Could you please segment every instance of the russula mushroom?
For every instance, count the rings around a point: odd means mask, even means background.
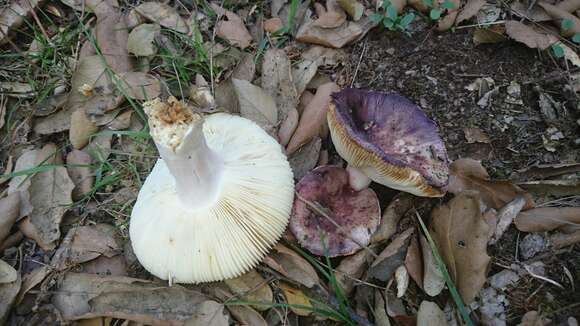
[[[349,184],[346,170],[337,166],[320,166],[311,171],[300,180],[296,186],[296,196],[289,225],[291,231],[301,245],[315,255],[327,255],[331,257],[349,255],[369,244],[372,235],[377,229],[380,222],[380,208],[378,198],[372,189],[368,188],[358,191],[353,190]]]
[[[254,267],[277,241],[285,230],[292,207],[294,194],[293,173],[280,145],[256,124],[247,119],[223,113],[201,116],[171,96],[166,103],[158,99],[144,103],[144,110],[149,119],[150,132],[161,156],[141,188],[131,215],[130,234],[134,251],[140,263],[153,275],[171,282],[192,283],[215,281],[236,277]]]
[[[449,178],[448,159],[444,143],[440,137],[436,126],[417,105],[400,95],[348,88],[332,95],[327,117],[332,140],[338,154],[348,162],[349,179],[352,187],[357,190],[365,188],[371,181],[399,190],[426,197],[440,197],[445,194]]]

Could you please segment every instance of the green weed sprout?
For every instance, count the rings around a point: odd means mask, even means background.
[[[383,26],[391,31],[396,31],[398,30],[402,32],[408,33],[407,29],[411,22],[414,20],[415,16],[413,13],[409,13],[403,16],[399,16],[396,9],[389,0],[384,0],[382,5],[383,11],[375,13],[370,16],[371,21],[375,23],[382,23]]]

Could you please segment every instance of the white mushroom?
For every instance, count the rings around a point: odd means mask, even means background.
[[[294,193],[293,174],[280,145],[256,124],[244,118],[222,113],[215,114],[204,117],[195,113],[174,98],[169,98],[166,103],[157,99],[144,104],[144,109],[149,118],[151,133],[161,156],[141,189],[131,215],[130,234],[134,251],[139,261],[149,272],[158,277],[180,283],[192,283],[216,281],[239,276],[256,265],[277,241],[285,230],[292,207]]]

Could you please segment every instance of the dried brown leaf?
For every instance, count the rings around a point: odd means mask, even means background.
[[[82,265],[80,272],[92,274],[96,274],[106,276],[128,276],[128,267],[125,259],[123,255],[118,255],[113,257],[101,256],[93,260],[87,262]]]
[[[131,119],[133,111],[130,108],[130,110],[123,112],[116,116],[114,120],[107,124],[107,128],[111,130],[124,130],[128,129],[131,125]]]
[[[474,30],[473,37],[475,45],[482,44],[497,43],[506,40],[505,33],[505,26],[499,25],[493,25],[488,28],[478,28]]]
[[[66,167],[60,166],[36,174],[32,177],[30,186],[28,190],[30,194],[30,202],[33,207],[32,211],[29,215],[30,221],[38,230],[42,243],[50,243],[60,238],[60,223],[64,214],[72,203],[72,198],[71,196],[74,185],[67,172]],[[53,158],[43,163],[46,164],[56,164],[60,163],[56,146],[52,144],[47,144],[41,151],[47,154],[40,156],[49,157],[53,154]]]
[[[471,128],[467,127],[463,129],[465,137],[468,143],[484,143],[488,144],[490,143],[490,139],[489,138],[481,129],[477,128]]]
[[[266,51],[264,55],[262,66],[262,74],[261,83],[262,89],[274,99],[278,110],[278,122],[284,121],[291,110],[295,110],[297,106],[299,98],[294,84],[291,65],[289,58],[283,50],[273,48]]]
[[[95,224],[97,225],[75,227],[68,231],[63,242],[53,257],[52,264],[61,270],[74,265],[92,260],[102,255],[108,257],[112,257],[122,252],[122,241],[115,227],[107,224]]]
[[[409,284],[409,275],[405,265],[401,265],[396,269],[394,278],[396,283],[397,291],[397,297],[400,298],[404,296],[408,288]]]
[[[579,10],[580,10],[580,1],[578,0],[564,0],[555,5],[557,8],[565,11],[571,13],[575,12]]]
[[[294,108],[289,111],[288,110],[286,118],[280,125],[278,133],[279,143],[283,146],[287,145],[295,130],[298,124],[299,120],[299,115],[298,110]]]
[[[39,247],[43,249],[44,251],[48,251],[53,250],[56,246],[56,241],[50,242],[44,242],[40,234],[39,229],[35,225],[31,223],[30,218],[26,217],[18,223],[18,227],[22,234],[26,237],[35,241]]]
[[[0,200],[0,245],[9,234],[12,227],[19,217],[20,203],[20,194],[15,192],[5,197]]]
[[[350,43],[358,39],[364,32],[360,25],[352,22],[347,22],[335,28],[324,28],[319,25],[318,20],[304,24],[298,31],[296,38],[298,41],[306,43],[317,44],[333,48],[341,48]]]
[[[448,325],[446,317],[444,313],[437,304],[429,301],[422,301],[419,307],[417,315],[417,326],[444,326]]]
[[[134,28],[128,36],[127,48],[128,52],[133,54],[137,56],[142,56],[146,57],[155,55],[157,52],[157,47],[155,43],[155,37],[160,33],[160,29],[159,25],[155,24],[141,24]]]
[[[551,320],[544,317],[541,314],[536,311],[527,311],[522,318],[521,323],[517,326],[542,326],[549,325],[551,324]]]
[[[301,53],[302,59],[316,62],[318,67],[329,67],[327,66],[333,67],[345,61],[346,57],[344,50],[330,48],[322,46],[315,45],[310,47],[305,51]]]
[[[445,282],[442,271],[439,268],[436,259],[428,242],[424,236],[420,235],[419,239],[420,239],[421,250],[423,257],[424,274],[423,283],[423,289],[428,295],[433,297],[438,295],[443,289],[445,285]]]
[[[411,239],[404,262],[404,266],[406,267],[407,271],[410,276],[420,288],[423,288],[423,261],[421,251],[417,238],[418,237],[414,235]]]
[[[258,302],[266,303],[263,305],[256,304],[250,305],[255,309],[262,311],[266,310],[271,307],[267,304],[273,302],[273,293],[267,281],[254,269],[236,278],[225,280],[224,282],[232,292],[245,301]]]
[[[199,325],[216,326],[229,326],[229,316],[224,312],[225,306],[222,304],[215,301],[209,300],[199,304],[197,311],[193,314],[192,318],[187,320],[185,323],[186,326],[195,326]]]
[[[462,22],[471,18],[474,17],[483,6],[485,3],[486,5],[486,0],[468,0],[464,7],[461,10],[456,19],[455,24],[458,25]]]
[[[81,108],[72,112],[70,126],[69,135],[69,139],[74,149],[80,149],[87,145],[91,136],[98,131],[98,127],[89,119],[84,109]]]
[[[512,201],[507,204],[502,208],[498,212],[496,217],[495,217],[497,221],[495,227],[493,235],[489,241],[489,244],[495,244],[501,237],[512,223],[517,215],[520,213],[525,204],[525,200],[522,196],[518,196]]]
[[[519,213],[514,222],[518,230],[526,232],[540,232],[553,230],[561,227],[570,226],[580,229],[580,207],[542,207],[524,211]]]
[[[344,11],[346,11],[349,15],[354,21],[358,21],[362,16],[364,12],[365,8],[361,3],[356,0],[337,0],[337,1],[340,5]]]
[[[330,95],[334,92],[339,90],[339,87],[334,83],[327,83],[319,87],[314,97],[307,107],[305,108],[300,120],[299,124],[287,147],[288,154],[291,154],[308,142],[315,136],[320,134],[324,135],[328,129],[326,119],[326,112],[331,99]]]
[[[132,70],[132,63],[127,49],[128,33],[128,29],[123,15],[117,5],[107,1],[95,0],[89,0],[86,4],[92,8],[97,17],[97,24],[94,31],[96,42],[102,55],[101,61],[103,57],[108,67],[116,73],[122,73]]]
[[[551,246],[554,250],[557,250],[580,242],[580,230],[571,233],[557,232],[553,233],[549,238],[549,242]]]
[[[175,9],[171,7],[167,4],[159,2],[145,2],[136,7],[135,9],[137,12],[148,20],[156,23],[160,25],[178,32],[186,34],[189,33],[189,29],[185,20],[181,17],[179,15]]]
[[[280,282],[278,285],[284,296],[287,304],[290,305],[290,310],[295,314],[299,316],[308,316],[312,314],[312,310],[301,308],[295,307],[298,305],[312,308],[312,305],[306,296],[301,290],[290,285],[284,282]]]
[[[342,290],[347,298],[354,289],[357,279],[360,279],[373,259],[374,257],[369,250],[360,250],[358,253],[344,258],[337,267],[335,271],[335,276],[338,284]]]
[[[311,289],[314,285],[318,285],[320,281],[318,275],[312,266],[303,258],[299,254],[280,244],[277,244],[264,262],[271,268],[292,280],[301,284]]]
[[[510,6],[510,8],[516,15],[526,17],[535,22],[539,22],[548,21],[552,19],[546,12],[544,9],[536,5],[529,8],[529,4],[524,3],[519,1],[514,1]]]
[[[17,280],[18,276],[18,272],[10,265],[4,261],[0,259],[0,284],[9,283],[11,283]]]
[[[127,72],[120,77],[122,82],[122,86],[125,91],[130,98],[138,100],[150,100],[158,97],[161,93],[161,84],[158,78],[150,74],[145,73],[141,72]]]
[[[297,94],[298,94],[299,98],[305,90],[307,86],[315,75],[318,69],[318,65],[317,61],[307,60],[303,60],[294,66],[292,70],[292,76]]]
[[[404,264],[407,251],[410,240],[415,230],[413,227],[410,227],[396,237],[379,255],[368,270],[368,276],[373,277],[382,281],[388,281],[393,275],[398,267]]]
[[[558,40],[556,36],[539,31],[530,26],[524,24],[518,21],[506,21],[505,25],[506,27],[506,34],[516,41],[523,43],[527,46],[531,48],[537,48],[543,50],[547,49],[549,47]]]
[[[233,317],[242,325],[263,326],[267,326],[268,324],[260,314],[249,306],[242,306],[228,305],[227,308],[230,312]]]
[[[51,301],[66,320],[82,319],[103,316],[125,319],[147,324],[163,324],[167,325],[183,323],[199,311],[199,305],[209,299],[202,294],[179,286],[166,287],[143,280],[125,277],[100,276],[91,274],[66,273]]]
[[[455,8],[451,9],[444,9],[444,10],[447,14],[446,16],[442,17],[439,21],[437,25],[437,30],[441,31],[445,31],[450,29],[454,24],[458,15],[459,11],[458,11],[461,4],[460,0],[435,0],[441,4],[445,2],[449,2],[453,4]]]
[[[380,291],[381,290],[375,289],[374,312],[375,322],[377,326],[390,326],[390,323],[389,318],[386,311],[385,301]]]
[[[322,144],[320,137],[316,137],[307,144],[303,146],[297,151],[292,154],[289,158],[289,162],[294,174],[294,179],[299,180],[316,166],[318,161],[320,151]]]
[[[20,203],[19,213],[21,218],[31,213],[33,208],[30,202],[30,195],[28,190],[31,183],[31,178],[25,174],[11,178],[9,184],[8,193],[19,193],[20,197],[19,203]],[[17,172],[31,169],[37,166],[37,162],[46,159],[46,157],[38,157],[43,153],[39,150],[24,151],[17,160],[14,168],[14,172]]]
[[[4,325],[5,323],[17,296],[21,286],[21,279],[19,275],[16,280],[13,282],[8,283],[0,284],[0,324]]]
[[[22,285],[20,290],[16,299],[16,303],[19,304],[23,299],[25,294],[39,284],[48,276],[51,271],[51,267],[48,265],[43,265],[24,275],[22,279]]]
[[[278,121],[278,111],[274,99],[267,93],[259,87],[252,84],[245,80],[232,79],[233,86],[238,99],[241,116],[256,122],[261,127],[268,132],[272,132]]]
[[[576,180],[570,180],[567,179],[563,180],[549,180],[533,181],[523,182],[517,183],[518,186],[531,193],[541,195],[547,195],[559,197],[566,196],[575,196],[580,194],[580,181]]]
[[[376,232],[372,236],[371,243],[374,244],[386,241],[397,231],[397,225],[399,221],[408,210],[412,208],[415,201],[415,197],[403,192],[401,192],[394,197],[385,210],[382,216],[380,224]]]
[[[481,289],[486,280],[486,274],[490,259],[487,253],[489,226],[482,216],[484,210],[479,193],[466,191],[455,196],[448,204],[435,208],[432,212],[432,221],[431,226],[433,238],[454,282],[464,302],[469,305]]]
[[[217,23],[216,32],[217,36],[228,41],[232,45],[238,47],[243,50],[249,46],[253,40],[251,35],[244,24],[243,20],[236,14],[230,11],[225,10],[224,13],[228,20],[222,20]],[[217,5],[212,2],[212,8],[216,9]]]
[[[534,207],[534,203],[532,197],[520,188],[509,181],[497,180],[491,180],[487,172],[480,162],[472,159],[460,159],[450,164],[450,178],[448,191],[456,195],[465,190],[474,190],[480,192],[483,200],[486,205],[495,209],[500,209],[519,195],[525,196],[526,204],[523,209],[528,209]]]

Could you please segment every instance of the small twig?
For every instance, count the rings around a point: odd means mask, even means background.
[[[30,0],[27,0],[28,3],[30,7],[32,16],[42,33],[45,38],[50,46],[54,46],[51,40],[43,26],[34,9],[34,8],[31,3]]]
[[[526,264],[523,264],[524,269],[533,277],[544,281],[554,285],[562,289],[564,289],[564,287],[555,281],[552,280],[548,278],[534,273],[530,266]]]
[[[303,202],[313,211],[329,220],[339,231],[343,235],[356,244],[362,248],[366,250],[375,258],[379,256],[367,246],[362,244],[358,241],[350,236],[348,232],[324,211],[320,204],[309,201],[303,197],[297,192],[295,190],[295,193],[298,199]]]
[[[367,44],[367,38],[365,38],[365,41],[364,41],[362,50],[356,67],[355,70],[352,80],[350,84],[350,87],[353,87],[355,81],[359,70],[360,65],[364,56],[366,52]]]
[[[494,25],[503,24],[507,21],[503,20],[498,20],[500,21],[497,21],[486,23],[481,24],[481,23],[469,25],[466,25],[455,27],[456,30],[468,28],[477,27],[484,27]]]

